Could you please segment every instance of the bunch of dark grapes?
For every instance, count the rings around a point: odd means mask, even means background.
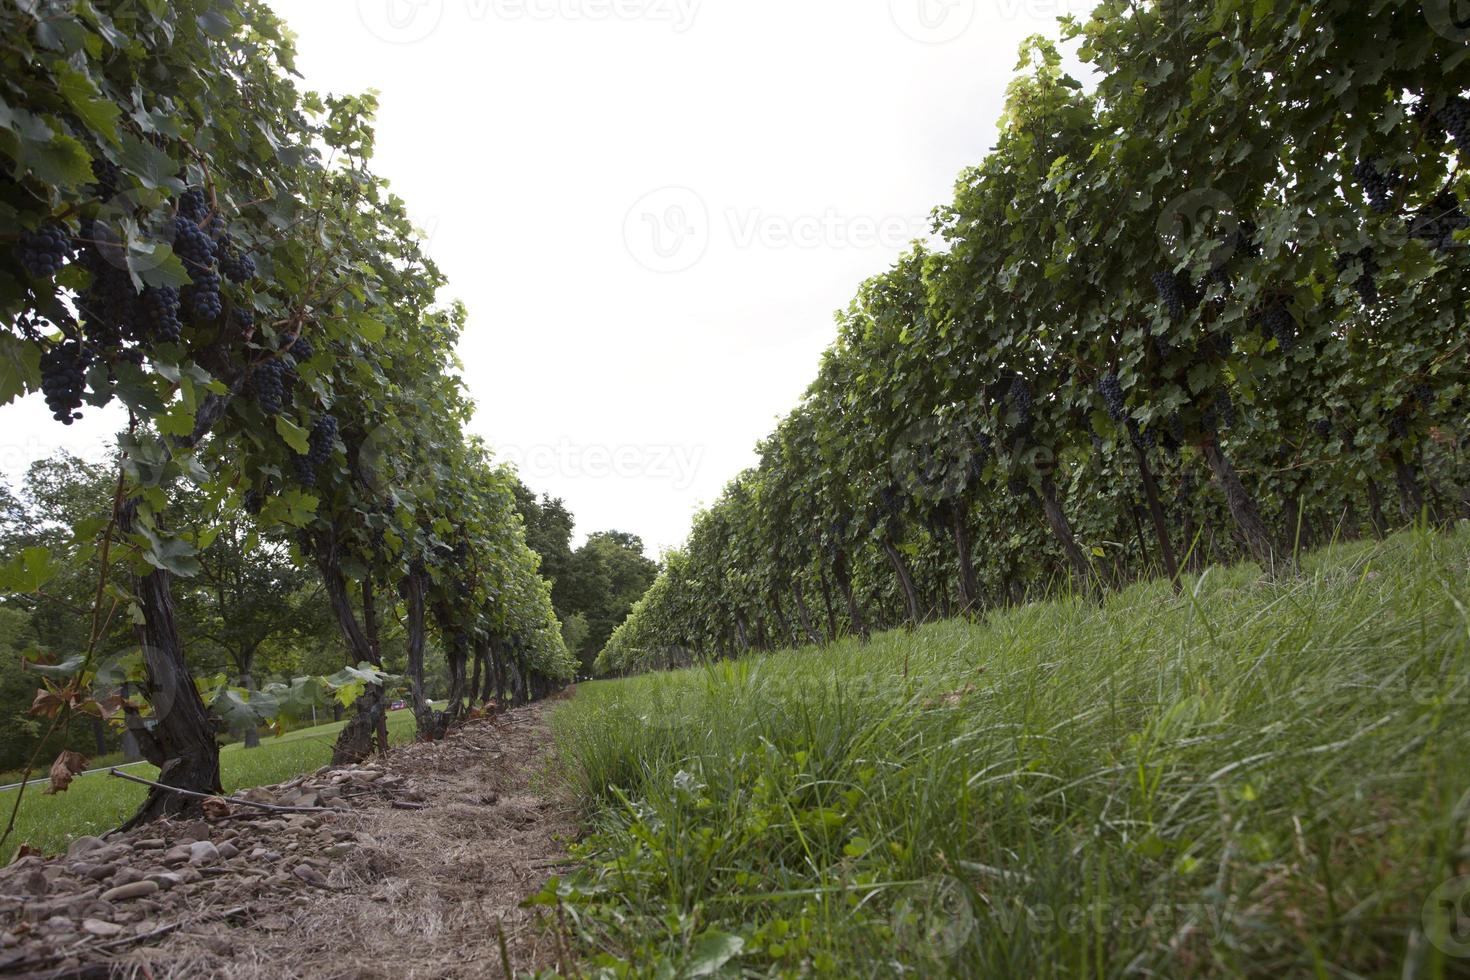
[[[1401,413],[1396,413],[1389,419],[1388,429],[1391,436],[1395,441],[1402,441],[1408,436],[1408,423],[1406,417]]]
[[[1374,161],[1364,160],[1358,163],[1354,170],[1354,177],[1362,187],[1371,209],[1376,213],[1385,214],[1393,210],[1391,198],[1392,190],[1402,179],[1400,172],[1395,170],[1386,175],[1381,172]]]
[[[221,293],[221,280],[219,274],[213,271],[193,273],[193,282],[184,290],[183,299],[191,316],[199,320],[209,321],[219,318],[223,311],[223,299]]]
[[[1427,413],[1431,412],[1438,400],[1435,391],[1431,386],[1422,383],[1415,386],[1412,393],[1415,401]]]
[[[1446,191],[1414,216],[1411,231],[1412,237],[1425,242],[1438,251],[1449,251],[1459,244],[1454,237],[1454,233],[1470,227],[1470,217],[1466,216],[1456,195]]]
[[[180,196],[178,207],[179,214],[193,223],[197,226],[203,223],[209,215],[209,205],[203,189],[195,187],[187,190]]]
[[[187,271],[192,276],[199,272],[212,269],[215,261],[215,246],[213,241],[205,231],[194,221],[182,215],[175,218],[174,227],[175,233],[173,245],[174,250],[184,263]]]
[[[1295,348],[1297,342],[1295,321],[1285,301],[1277,300],[1263,313],[1262,324],[1267,334],[1276,339],[1282,352],[1290,354]]]
[[[1215,393],[1214,407],[1220,421],[1228,428],[1234,429],[1237,424],[1238,416],[1234,401],[1228,389],[1224,387],[1218,387]]]
[[[52,279],[58,274],[72,255],[72,242],[66,230],[58,224],[49,222],[38,229],[24,232],[20,235],[17,251],[19,261],[29,276],[38,279]]]
[[[1234,238],[1235,251],[1251,258],[1259,258],[1262,253],[1262,247],[1257,239],[1259,228],[1254,221],[1246,219],[1241,221],[1235,233]]]
[[[241,329],[241,333],[249,333],[254,325],[254,311],[246,307],[235,307],[233,311],[235,321]]]
[[[1024,378],[1017,376],[1012,380],[1009,392],[1009,397],[1014,408],[1018,415],[1019,423],[1022,428],[1029,427],[1033,421],[1034,399],[1029,385]]]
[[[328,414],[321,417],[314,426],[310,434],[308,459],[313,469],[320,469],[330,458],[338,433],[338,423],[334,416]]]
[[[1131,438],[1135,444],[1148,451],[1153,451],[1157,446],[1156,436],[1152,429],[1142,429],[1134,418],[1128,418],[1126,424],[1127,429]]]
[[[1333,427],[1331,421],[1326,419],[1316,420],[1313,427],[1314,432],[1319,439],[1324,442],[1331,439],[1333,432]]]
[[[1182,319],[1187,310],[1187,301],[1184,287],[1179,277],[1171,272],[1160,271],[1153,276],[1153,283],[1171,319]]]
[[[104,200],[108,200],[115,196],[120,188],[122,177],[122,171],[117,165],[106,159],[98,157],[92,161],[92,171],[94,178],[94,185],[97,196]]]
[[[76,410],[82,406],[86,372],[90,362],[90,356],[80,341],[70,340],[49,349],[41,357],[42,388],[47,406],[56,420],[68,425],[82,416]]]
[[[243,495],[242,501],[242,505],[246,512],[253,516],[257,516],[262,512],[264,504],[264,497],[262,493],[253,488]]]
[[[219,266],[222,273],[229,281],[239,284],[247,282],[256,276],[256,265],[254,259],[247,254],[241,253],[226,241],[219,248]]]
[[[1209,300],[1209,309],[1217,315],[1223,314],[1229,306],[1229,299],[1233,293],[1234,285],[1228,273],[1222,265],[1212,269],[1196,291],[1197,295],[1203,297],[1208,295],[1210,286],[1214,285],[1220,288],[1219,294]]]
[[[1099,381],[1099,390],[1103,397],[1109,416],[1116,422],[1122,420],[1127,413],[1124,395],[1118,376],[1115,372],[1111,372]]]
[[[1360,268],[1359,274],[1354,281],[1353,285],[1365,305],[1375,305],[1379,298],[1375,277],[1380,268],[1375,258],[1375,253],[1373,247],[1367,247],[1355,253],[1344,253],[1339,255],[1335,262],[1336,271],[1341,274],[1348,270],[1354,263],[1358,263]]]
[[[892,484],[881,488],[879,499],[880,513],[886,517],[896,516],[902,510],[902,496],[897,486]]]
[[[310,341],[303,336],[298,336],[287,352],[296,363],[300,364],[310,360],[315,354],[314,348]]]
[[[1470,157],[1470,100],[1460,96],[1450,97],[1445,106],[1438,114],[1438,120],[1453,140],[1460,154],[1465,157]]]
[[[180,300],[179,291],[173,287],[151,287],[146,287],[136,302],[136,326],[143,336],[159,343],[178,343],[181,337],[181,323],[179,317]]]
[[[1015,496],[1023,498],[1029,498],[1033,492],[1029,482],[1026,478],[1016,475],[1009,478],[1007,486],[1010,492]]]
[[[275,416],[281,411],[285,398],[284,373],[284,364],[278,360],[270,360],[254,368],[251,377],[251,383],[257,403],[266,416]]]
[[[83,244],[79,263],[91,274],[91,282],[77,297],[77,308],[84,322],[87,337],[99,351],[112,351],[120,347],[124,339],[133,337],[135,332],[137,294],[127,272],[108,261],[104,254],[98,229],[94,225],[84,232],[92,240]]]
[[[316,486],[317,480],[316,471],[312,466],[307,455],[293,453],[291,458],[297,481],[304,487],[311,488]]]
[[[1161,442],[1167,455],[1172,458],[1176,458],[1182,447],[1182,440],[1180,436],[1182,429],[1176,412],[1170,419],[1170,426],[1164,431]]]

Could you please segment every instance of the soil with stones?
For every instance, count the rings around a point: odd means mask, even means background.
[[[313,809],[308,812],[269,812],[211,801],[202,819],[162,821],[122,834],[76,840],[65,858],[22,857],[0,872],[0,974],[45,977],[260,978],[475,978],[503,976],[507,959],[516,973],[550,966],[556,958],[553,937],[521,903],[564,863],[564,843],[577,833],[571,810],[537,789],[550,743],[546,719],[553,703],[541,702],[467,725],[439,743],[417,743],[360,766],[321,770],[280,785],[239,794],[257,802]]]

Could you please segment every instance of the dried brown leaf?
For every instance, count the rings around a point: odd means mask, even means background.
[[[201,804],[205,817],[212,820],[218,820],[228,818],[233,812],[228,802],[221,797],[210,797]]]
[[[49,718],[54,717],[65,704],[65,699],[55,692],[44,688],[37,690],[36,695],[30,708],[29,713]]]
[[[47,796],[67,791],[75,775],[86,769],[87,759],[79,753],[71,750],[63,750],[50,767],[49,784],[42,792]]]

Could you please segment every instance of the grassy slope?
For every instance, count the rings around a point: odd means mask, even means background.
[[[727,965],[752,972],[938,976],[1155,975],[1445,976],[1470,969],[1470,959],[1450,959],[1421,933],[1425,902],[1439,883],[1470,870],[1470,709],[1470,529],[1450,535],[1401,535],[1384,544],[1349,544],[1306,558],[1301,577],[1272,583],[1250,568],[1210,571],[1176,600],[1162,584],[1138,585],[1098,606],[1066,600],[1009,611],[980,626],[948,621],[921,630],[676,673],[585,686],[554,718],[561,761],[595,828],[583,850],[601,871],[560,885],[579,947],[593,959],[630,958],[644,974],[662,960],[687,970],[724,959],[740,936],[744,952]]]
[[[138,807],[147,791],[145,787],[98,773],[80,776],[66,793],[48,797],[41,793],[44,784],[33,784],[26,788],[15,832],[2,857],[7,862],[18,845],[24,842],[48,852],[62,850],[76,836],[100,834],[117,826]],[[260,749],[246,750],[238,743],[227,745],[220,750],[225,792],[277,783],[328,764],[336,735],[346,721],[291,731],[278,738],[263,738]],[[396,744],[410,742],[414,736],[414,719],[411,711],[399,711],[388,714],[390,741]],[[0,828],[8,820],[16,790],[0,792]],[[157,769],[145,763],[124,771],[147,778],[156,778]]]

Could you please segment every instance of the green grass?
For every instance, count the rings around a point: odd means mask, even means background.
[[[49,853],[62,851],[77,836],[97,835],[116,827],[138,808],[148,788],[100,773],[78,776],[66,793],[48,796],[42,794],[43,783],[27,786],[12,839],[6,844],[6,862],[20,844],[28,844]],[[250,787],[277,783],[328,764],[336,735],[347,723],[343,721],[288,732],[277,738],[264,738],[259,749],[247,750],[238,742],[221,748],[222,785],[227,793]],[[413,740],[415,731],[412,711],[399,711],[388,713],[389,742],[400,745]],[[0,793],[0,826],[7,822],[17,789]],[[144,778],[156,778],[157,768],[145,763],[124,770]]]
[[[1304,559],[1300,576],[1272,582],[1253,568],[1212,569],[1176,598],[1160,583],[1135,586],[1100,605],[1069,599],[1010,610],[980,625],[954,621],[819,650],[808,648],[676,673],[587,685],[554,715],[560,773],[585,808],[591,832],[579,849],[588,869],[549,887],[540,900],[560,905],[569,940],[597,975],[694,975],[723,961],[726,975],[943,976],[1453,976],[1470,969],[1424,909],[1438,886],[1470,868],[1470,529],[1404,534],[1384,543],[1345,544]]]

